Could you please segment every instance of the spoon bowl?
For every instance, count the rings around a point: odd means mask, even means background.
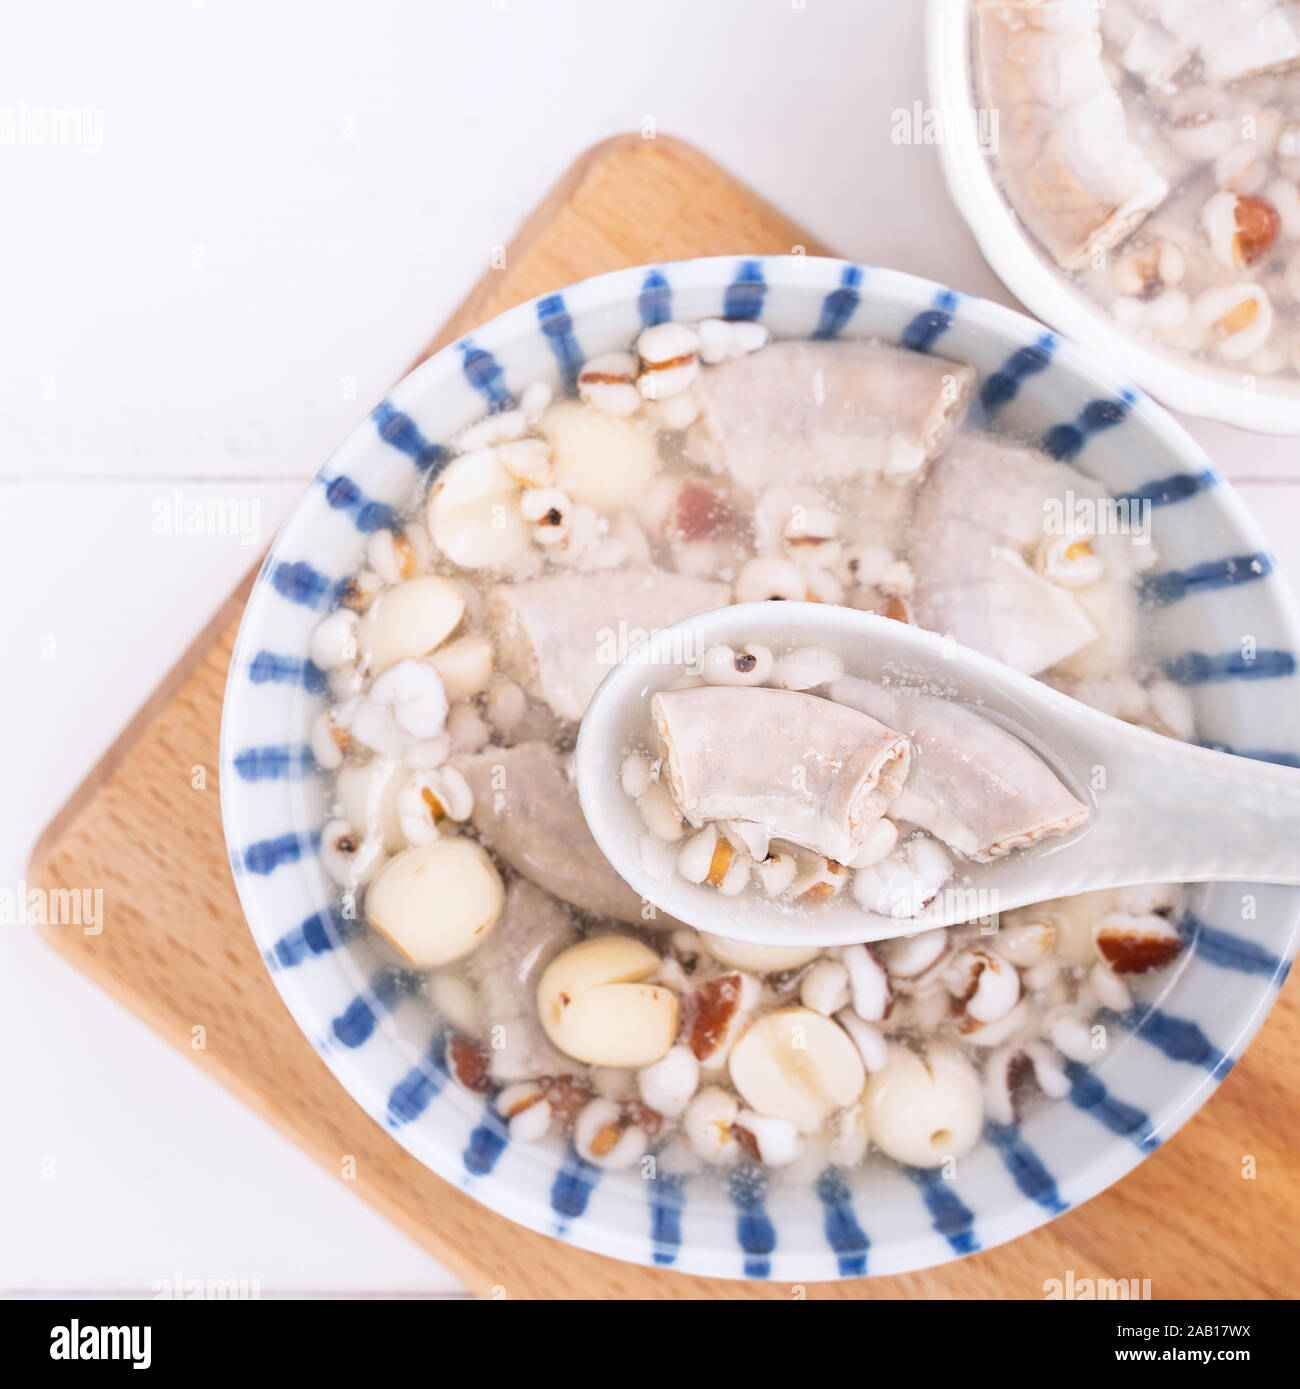
[[[773,946],[827,946],[876,941],[975,919],[995,926],[999,911],[1100,888],[1147,883],[1237,880],[1300,884],[1300,772],[1186,744],[1119,721],[946,637],[880,616],[839,606],[794,602],[755,602],[718,609],[657,631],[631,650],[603,681],[583,716],[576,751],[576,784],[584,813],[599,847],[621,875],[652,907],[701,930],[747,944]],[[808,644],[826,648],[843,661],[846,674],[886,685],[925,690],[972,709],[1020,738],[1089,809],[1088,821],[1068,835],[1040,842],[983,865],[957,858],[955,875],[920,914],[890,917],[867,911],[848,892],[812,906],[785,903],[752,889],[732,898],[681,877],[654,848],[635,802],[621,788],[622,759],[645,741],[652,694],[678,683],[715,643],[741,650],[758,643],[779,651]]]

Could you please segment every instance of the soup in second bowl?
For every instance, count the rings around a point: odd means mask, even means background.
[[[1300,5],[1285,0],[1038,0],[973,0],[976,101],[998,115],[994,163],[1006,200],[1049,258],[1128,332],[1161,347],[1256,376],[1293,382],[1300,373],[1300,119]]]

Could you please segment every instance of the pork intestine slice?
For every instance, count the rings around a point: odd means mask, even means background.
[[[980,100],[998,110],[998,168],[1008,200],[1028,229],[1065,270],[1086,267],[1096,248],[1106,249],[1125,239],[1169,193],[1169,183],[1129,137],[1123,104],[1104,67],[1096,0],[980,0],[977,17]]]
[[[797,480],[824,483],[885,476],[920,477],[927,462],[941,452],[964,416],[975,379],[973,368],[928,354],[863,340],[773,342],[750,356],[712,366],[702,374],[697,389],[703,409],[699,428],[710,441],[709,454],[743,487],[756,492],[775,483]]]
[[[554,749],[547,743],[532,740],[509,748],[496,748],[455,759],[452,765],[464,775],[474,796],[472,823],[488,847],[519,873],[557,897],[593,915],[646,926],[640,897],[615,871],[596,844],[581,808],[579,798]],[[653,924],[665,924],[669,919],[662,916]]]
[[[910,753],[906,739],[867,714],[810,694],[762,687],[708,686],[656,693],[651,702],[653,718],[666,747],[670,790],[685,820],[697,827],[711,821],[739,820],[761,825],[772,838],[788,840],[844,864],[858,853],[868,829],[885,813],[907,777]]]
[[[985,863],[1046,838],[1067,834],[1088,820],[1089,810],[1058,778],[1048,764],[1018,737],[975,711],[948,699],[911,690],[889,688],[848,675],[830,683],[827,697],[899,729],[910,740],[912,752],[909,775],[891,810],[891,816],[923,828],[972,861]]]
[[[1086,589],[1066,590],[1035,572],[1021,557],[1044,542],[1049,512],[1067,516],[1067,499],[1101,517],[1110,495],[1088,476],[1037,451],[983,435],[964,431],[933,467],[917,493],[905,555],[917,579],[909,604],[913,621],[1035,676],[1064,662],[1079,662],[1079,678],[1096,678],[1131,667],[1136,641],[1137,605],[1132,582],[1139,558],[1150,551],[1134,545],[1130,534],[1086,532],[1090,544],[1105,561],[1105,576]]]
[[[546,577],[522,583],[496,585],[488,594],[487,619],[502,668],[565,720],[580,721],[593,693],[616,662],[627,656],[629,644],[665,626],[730,603],[730,585],[652,568],[631,568],[615,571]]]

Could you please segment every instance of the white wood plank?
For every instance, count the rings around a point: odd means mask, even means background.
[[[847,256],[895,266],[1010,302],[946,202],[934,148],[892,144],[892,113],[924,98],[920,6],[663,0],[650,11],[593,0],[469,0],[454,6],[211,3],[138,0],[126,9],[76,1],[17,10],[0,53],[0,105],[80,107],[102,116],[102,145],[0,145],[8,209],[0,276],[0,551],[12,601],[0,619],[7,668],[0,686],[0,885],[20,878],[33,836],[160,678],[256,555],[236,537],[169,537],[152,531],[152,506],[178,484],[208,496],[260,501],[264,539],[311,474],[398,374],[573,156],[597,138],[650,123],[695,141]],[[452,1290],[453,1278],[22,931],[0,932],[0,1044],[22,1064],[0,1068],[0,1097],[17,1139],[0,1146],[5,1238],[0,1244],[0,1289],[146,1290],[169,1274],[260,1277],[263,1290]],[[1190,426],[1229,476],[1283,479],[1295,471],[1296,444],[1197,423]],[[1286,571],[1300,575],[1300,489],[1275,482],[1242,488]],[[771,100],[754,100],[756,74],[781,74]],[[48,1153],[59,1175],[39,1175]]]
[[[258,1279],[262,1292],[350,1287],[442,1292],[460,1287],[454,1277],[233,1097],[58,958],[28,928],[0,928],[0,1041],[10,1061],[0,1069],[0,1110],[11,1118],[0,1154],[5,1236],[0,1243],[0,1290],[84,1287],[151,1295],[154,1281],[175,1276]],[[0,550],[18,604],[5,605],[5,678],[0,684],[0,725],[4,730],[4,793],[0,798],[0,887],[19,890],[31,841],[249,566],[302,487],[299,483],[233,488],[227,483],[184,488],[189,500],[236,499],[259,504],[262,538],[247,546],[236,537],[155,534],[153,506],[173,493],[152,483],[81,484],[15,483],[0,487]]]

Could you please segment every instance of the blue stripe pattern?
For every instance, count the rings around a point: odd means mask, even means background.
[[[1083,449],[1089,438],[1100,432],[1115,427],[1125,419],[1136,398],[1133,392],[1125,390],[1116,399],[1094,400],[1085,405],[1074,423],[1058,424],[1049,431],[1040,444],[1041,450],[1059,461],[1067,462],[1073,460]]]
[[[413,419],[384,400],[372,410],[371,416],[383,441],[408,456],[422,472],[443,465],[448,457],[447,450],[440,444],[432,443],[426,439]]]
[[[573,392],[584,358],[581,349],[573,332],[572,319],[566,308],[562,295],[554,294],[539,300],[537,310],[539,324],[550,348],[560,367],[568,390]]]
[[[490,1098],[485,1107],[483,1118],[471,1133],[462,1156],[467,1171],[476,1176],[485,1176],[490,1174],[507,1146],[509,1138],[506,1122],[498,1115]]]
[[[260,876],[268,875],[283,864],[295,862],[315,852],[316,842],[314,836],[294,833],[289,833],[270,839],[257,842],[243,849],[240,859],[245,870]]]
[[[355,997],[341,1015],[333,1020],[332,1027],[333,1036],[344,1046],[353,1049],[364,1044],[372,1034],[377,1023],[377,1015],[365,998]]]
[[[323,607],[334,597],[335,587],[330,579],[305,562],[278,562],[271,571],[272,585],[279,594],[295,604],[313,608]]]
[[[1238,749],[1224,743],[1205,740],[1196,744],[1210,750],[1219,751],[1233,755],[1283,766],[1300,768],[1300,755],[1278,750],[1256,750]]]
[[[670,321],[672,314],[672,292],[668,281],[661,270],[656,268],[649,271],[646,276],[637,302],[639,315],[643,326],[648,327]]]
[[[760,316],[765,301],[766,285],[761,264],[753,259],[740,263],[732,282],[725,291],[723,317],[729,320],[754,320]]]
[[[1111,1096],[1102,1082],[1086,1067],[1076,1062],[1067,1060],[1065,1064],[1072,1086],[1069,1096],[1072,1103],[1082,1110],[1091,1114],[1111,1132],[1130,1139],[1145,1153],[1153,1150],[1160,1145],[1149,1117],[1141,1110]]]
[[[503,370],[492,353],[477,346],[468,336],[457,345],[462,356],[462,369],[467,380],[484,398],[493,413],[512,408],[515,400],[505,385]]]
[[[728,1192],[737,1211],[736,1235],[744,1255],[744,1275],[753,1278],[766,1278],[770,1271],[772,1253],[776,1246],[776,1230],[763,1205],[767,1187],[767,1179],[762,1169],[750,1162],[732,1169],[728,1179]]]
[[[1189,1020],[1171,1015],[1156,1007],[1144,1008],[1140,1004],[1119,1017],[1120,1021],[1134,1034],[1154,1046],[1170,1059],[1199,1066],[1218,1075],[1225,1059],[1224,1053],[1209,1040],[1199,1026]]]
[[[332,477],[321,477],[327,502],[332,509],[343,512],[350,517],[358,530],[364,534],[369,534],[382,529],[395,527],[398,521],[397,513],[390,504],[370,500],[354,480],[340,473]]]
[[[272,968],[290,968],[298,965],[310,955],[320,955],[331,951],[352,935],[357,926],[356,920],[348,921],[332,906],[327,912],[316,913],[277,941],[268,955]]]
[[[920,1189],[935,1230],[943,1236],[957,1255],[965,1255],[976,1251],[981,1247],[974,1233],[974,1216],[957,1195],[950,1182],[942,1177],[938,1169],[906,1167],[905,1171]]]
[[[1250,656],[1237,652],[1215,655],[1199,652],[1187,652],[1166,662],[1163,669],[1170,680],[1182,685],[1189,686],[1235,679],[1269,679],[1289,676],[1295,673],[1295,659],[1291,651],[1263,649]]]
[[[1265,978],[1272,978],[1285,970],[1288,965],[1258,943],[1222,928],[1210,925],[1192,913],[1186,913],[1179,923],[1179,930],[1196,955],[1216,967]]]
[[[1059,1214],[1068,1209],[1068,1203],[1060,1195],[1055,1180],[1036,1153],[1022,1138],[1018,1124],[1003,1125],[990,1122],[986,1128],[988,1138],[1000,1155],[1005,1166],[1022,1193],[1052,1215]]]
[[[682,1241],[681,1216],[686,1200],[684,1183],[680,1177],[669,1175],[657,1175],[647,1183],[651,1210],[651,1229],[652,1259],[657,1266],[670,1266],[676,1261]]]
[[[840,334],[852,318],[861,300],[859,289],[863,279],[862,266],[848,265],[843,270],[839,287],[829,292],[823,302],[818,325],[812,335],[815,339],[833,339]]]
[[[450,1080],[443,1058],[445,1032],[439,1031],[434,1037],[424,1057],[406,1073],[389,1094],[386,1115],[390,1127],[400,1127],[419,1118]]]
[[[1115,501],[1135,503],[1149,502],[1154,506],[1162,506],[1184,501],[1218,485],[1219,477],[1209,469],[1199,473],[1181,473],[1152,481],[1128,492],[1116,494]]]
[[[397,971],[387,969],[378,971],[372,979],[367,993],[354,998],[341,1015],[334,1019],[331,1029],[336,1040],[348,1049],[355,1049],[365,1043],[373,1033],[378,1021],[379,1011],[390,1010],[400,994],[400,976]],[[440,1045],[435,1038],[436,1056],[441,1061]]]
[[[867,1271],[867,1255],[870,1242],[857,1219],[852,1206],[850,1186],[842,1170],[833,1166],[824,1170],[817,1179],[816,1190],[824,1209],[824,1230],[826,1238],[837,1258],[839,1272],[842,1277],[864,1276]]]
[[[1025,379],[1042,371],[1050,364],[1059,340],[1051,333],[1044,333],[1035,344],[1017,349],[1006,361],[1000,369],[987,377],[980,389],[979,398],[986,415],[990,417],[1016,397]]]
[[[1195,593],[1237,586],[1264,578],[1274,570],[1273,561],[1267,553],[1258,552],[1200,563],[1185,570],[1173,570],[1143,577],[1139,591],[1140,601],[1152,606],[1166,606]]]
[[[551,1189],[550,1201],[552,1208],[561,1219],[556,1233],[561,1233],[566,1227],[567,1221],[581,1217],[585,1212],[593,1190],[600,1177],[600,1169],[580,1158],[571,1145],[557,1173]]]
[[[327,675],[309,660],[283,656],[267,651],[260,651],[249,664],[249,677],[254,685],[270,683],[301,685],[308,693],[319,693],[324,691],[327,685]]]
[[[952,316],[959,302],[957,294],[945,288],[935,296],[933,308],[918,313],[909,323],[902,334],[902,345],[914,351],[929,352],[937,340],[951,326]]]
[[[318,768],[310,748],[306,745],[294,746],[281,746],[243,749],[233,757],[233,766],[242,780],[252,782],[275,780],[295,780],[316,772]]]

